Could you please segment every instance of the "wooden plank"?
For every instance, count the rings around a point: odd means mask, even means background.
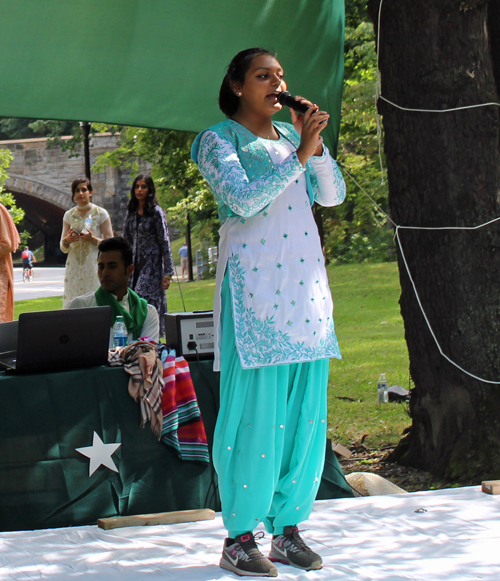
[[[191,522],[214,519],[215,515],[214,511],[210,509],[197,509],[191,510],[176,511],[153,514],[135,515],[119,517],[113,517],[98,519],[97,523],[99,527],[105,530],[123,527],[136,526],[145,526]]]
[[[331,446],[333,451],[347,459],[351,457],[352,456],[352,452],[341,444],[332,442]]]

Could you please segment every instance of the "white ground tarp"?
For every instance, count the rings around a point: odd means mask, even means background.
[[[321,571],[306,572],[279,564],[279,580],[420,581],[500,580],[500,497],[483,494],[478,486],[473,487],[374,497],[317,501],[309,521],[302,524],[303,534],[313,549],[323,555],[324,567]],[[103,531],[96,526],[0,533],[0,580],[11,581],[51,580],[56,581],[193,581],[234,580],[238,577],[220,569],[218,565],[224,532],[221,517],[217,514],[215,520],[186,524],[125,528]],[[267,535],[261,542],[263,553],[268,550],[271,538]]]

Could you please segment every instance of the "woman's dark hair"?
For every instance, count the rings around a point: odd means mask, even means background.
[[[120,252],[126,268],[133,263],[133,251],[132,247],[128,241],[124,238],[119,236],[114,237],[102,240],[98,245],[98,257],[101,253],[106,252],[116,251]]]
[[[276,57],[276,53],[267,50],[262,48],[251,48],[239,52],[232,60],[227,69],[227,72],[221,84],[219,95],[219,106],[222,112],[229,118],[233,116],[237,111],[239,106],[239,99],[235,94],[230,83],[232,81],[244,82],[245,76],[251,65],[254,57],[265,54]]]
[[[144,211],[145,215],[153,215],[155,206],[159,203],[156,197],[156,189],[152,178],[148,175],[139,174],[134,180],[131,189],[131,196],[127,207],[129,212],[132,213],[136,211],[139,205],[138,201],[135,194],[135,189],[136,185],[139,180],[144,180],[148,187],[148,196],[146,200]]]
[[[90,181],[86,178],[77,178],[72,182],[71,186],[72,198],[73,203],[74,201],[74,197],[76,190],[79,185],[84,183],[86,184],[88,189],[91,193],[92,194],[93,189]]]

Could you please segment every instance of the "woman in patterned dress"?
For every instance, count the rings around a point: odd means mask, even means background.
[[[99,286],[99,281],[97,275],[97,265],[98,245],[101,240],[113,237],[111,221],[107,211],[91,202],[93,189],[90,181],[86,178],[78,178],[71,183],[72,199],[76,206],[64,214],[60,247],[63,253],[68,254],[65,270],[63,301],[63,309],[67,307],[72,299],[96,290]]]
[[[141,174],[135,178],[131,188],[131,194],[122,234],[132,244],[134,255],[134,264],[135,268],[129,283],[129,287],[157,309],[160,321],[160,336],[164,336],[165,332],[164,321],[166,310],[166,299],[165,292],[169,287],[174,270],[167,223],[165,215],[157,200],[155,186],[152,178]]]
[[[296,98],[310,107],[303,116],[291,111],[293,125],[271,121],[274,114],[282,109],[277,95],[286,88],[281,65],[270,52],[257,48],[239,52],[230,64],[220,90],[219,106],[228,119],[199,134],[193,143],[192,156],[210,186],[219,205],[221,227],[214,311],[217,345],[215,368],[220,368],[220,407],[214,438],[213,455],[218,477],[224,523],[228,531],[219,565],[240,575],[277,576],[274,560],[307,570],[321,568],[323,560],[302,541],[296,525],[309,517],[324,466],[327,408],[326,399],[330,357],[341,358],[333,322],[333,306],[319,236],[311,209],[314,200],[324,206],[338,205],[345,199],[345,184],[337,166],[320,137],[330,115],[302,97]],[[260,521],[273,536],[268,560],[259,552],[252,532]],[[350,495],[347,483],[341,487]]]

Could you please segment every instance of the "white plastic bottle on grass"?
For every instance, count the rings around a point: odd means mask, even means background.
[[[378,403],[388,403],[388,394],[387,390],[388,388],[388,384],[385,373],[381,373],[377,384],[378,394]]]
[[[115,322],[113,326],[113,346],[114,348],[118,347],[122,347],[127,345],[128,334],[127,329],[122,316],[117,316]]]

